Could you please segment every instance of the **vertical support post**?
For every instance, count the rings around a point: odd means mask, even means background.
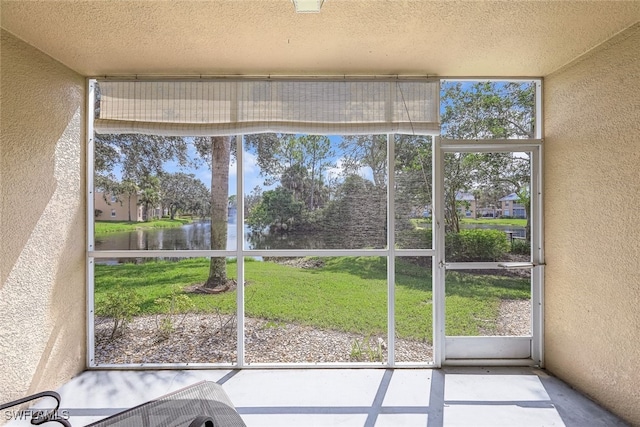
[[[432,259],[433,321],[433,351],[434,363],[435,367],[441,367],[445,359],[445,253],[444,193],[444,154],[442,150],[440,137],[434,137],[433,150],[432,180],[434,189],[433,193],[432,226],[433,246],[435,250],[435,255]]]
[[[544,201],[543,197],[544,181],[544,143],[543,138],[544,134],[543,107],[543,80],[535,80],[535,114],[536,132],[534,137],[542,141],[533,157],[532,183],[537,187],[531,189],[532,217],[535,233],[532,233],[532,261],[536,265],[532,271],[532,337],[532,358],[540,367],[544,367],[544,266],[545,262],[544,247]]]
[[[395,202],[395,144],[394,135],[387,134],[387,168],[388,172],[387,201],[387,243],[388,247],[387,270],[388,300],[387,320],[388,336],[388,344],[387,348],[388,356],[388,365],[391,367],[395,366]]]
[[[542,178],[542,146],[540,145],[532,154],[531,216],[533,232],[531,237],[532,255],[532,261],[535,266],[532,271],[532,311],[531,315],[532,335],[533,337],[532,342],[531,357],[540,367],[544,367],[544,272],[543,229]]]
[[[94,319],[95,315],[94,296],[94,259],[90,254],[94,249],[94,220],[95,216],[94,211],[94,151],[95,146],[93,121],[94,121],[96,80],[91,79],[87,79],[87,94],[86,115],[87,119],[86,126],[86,181],[87,189],[86,194],[87,200],[86,204],[87,208],[86,215],[86,239],[87,243],[86,250],[86,281],[87,285],[86,289],[87,353],[87,359],[86,363],[89,368],[95,366],[95,346]]]
[[[544,134],[543,129],[543,103],[542,84],[542,80],[534,80],[535,88],[535,132],[534,139],[542,139]]]
[[[237,365],[240,369],[245,365],[244,356],[244,282],[244,259],[243,255],[244,233],[244,219],[243,164],[243,150],[242,135],[237,135],[236,138],[236,194],[237,214],[236,219],[237,233],[237,309]]]

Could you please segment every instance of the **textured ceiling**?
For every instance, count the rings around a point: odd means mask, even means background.
[[[320,14],[296,14],[291,0],[131,1],[50,1],[2,0],[0,11],[2,28],[80,73],[89,76],[130,74],[203,74],[284,75],[395,74],[454,76],[545,76],[640,20],[640,1],[461,1],[395,0],[325,0]]]

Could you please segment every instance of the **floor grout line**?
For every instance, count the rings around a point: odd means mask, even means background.
[[[394,371],[391,369],[387,369],[384,374],[382,378],[378,389],[375,397],[364,425],[364,427],[374,427],[376,423],[378,415],[382,406],[384,399],[389,387]]]
[[[430,411],[428,416],[427,427],[442,427],[444,423],[443,420],[443,415],[445,402],[444,398],[445,384],[445,373],[436,369],[432,371],[429,404]]]
[[[234,370],[233,370],[223,376],[223,377],[216,381],[217,384],[222,385],[223,385],[228,381],[238,374],[241,371],[238,369]]]

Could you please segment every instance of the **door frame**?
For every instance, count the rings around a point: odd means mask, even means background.
[[[543,139],[511,140],[495,140],[475,141],[434,138],[434,241],[435,255],[433,259],[434,337],[434,362],[436,366],[451,365],[505,365],[544,366],[544,264],[543,217],[543,166],[542,161]],[[444,154],[454,152],[531,152],[531,233],[532,253],[530,265],[524,268],[531,268],[531,336],[506,337],[502,336],[472,337],[445,336],[445,270],[482,269],[497,269],[499,263],[480,262],[464,263],[447,263],[445,258],[444,195]]]

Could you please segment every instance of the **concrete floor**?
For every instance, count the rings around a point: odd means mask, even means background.
[[[526,368],[449,368],[441,370],[421,369],[314,369],[268,370],[247,369],[240,371],[218,370],[162,371],[89,371],[81,374],[58,390],[62,398],[61,409],[68,411],[73,427],[82,426],[202,380],[215,381],[222,385],[248,426],[374,426],[379,427],[424,426],[563,426],[574,427],[597,426],[626,426],[623,421],[558,380],[541,370]],[[27,421],[13,421],[11,426],[30,425]]]

